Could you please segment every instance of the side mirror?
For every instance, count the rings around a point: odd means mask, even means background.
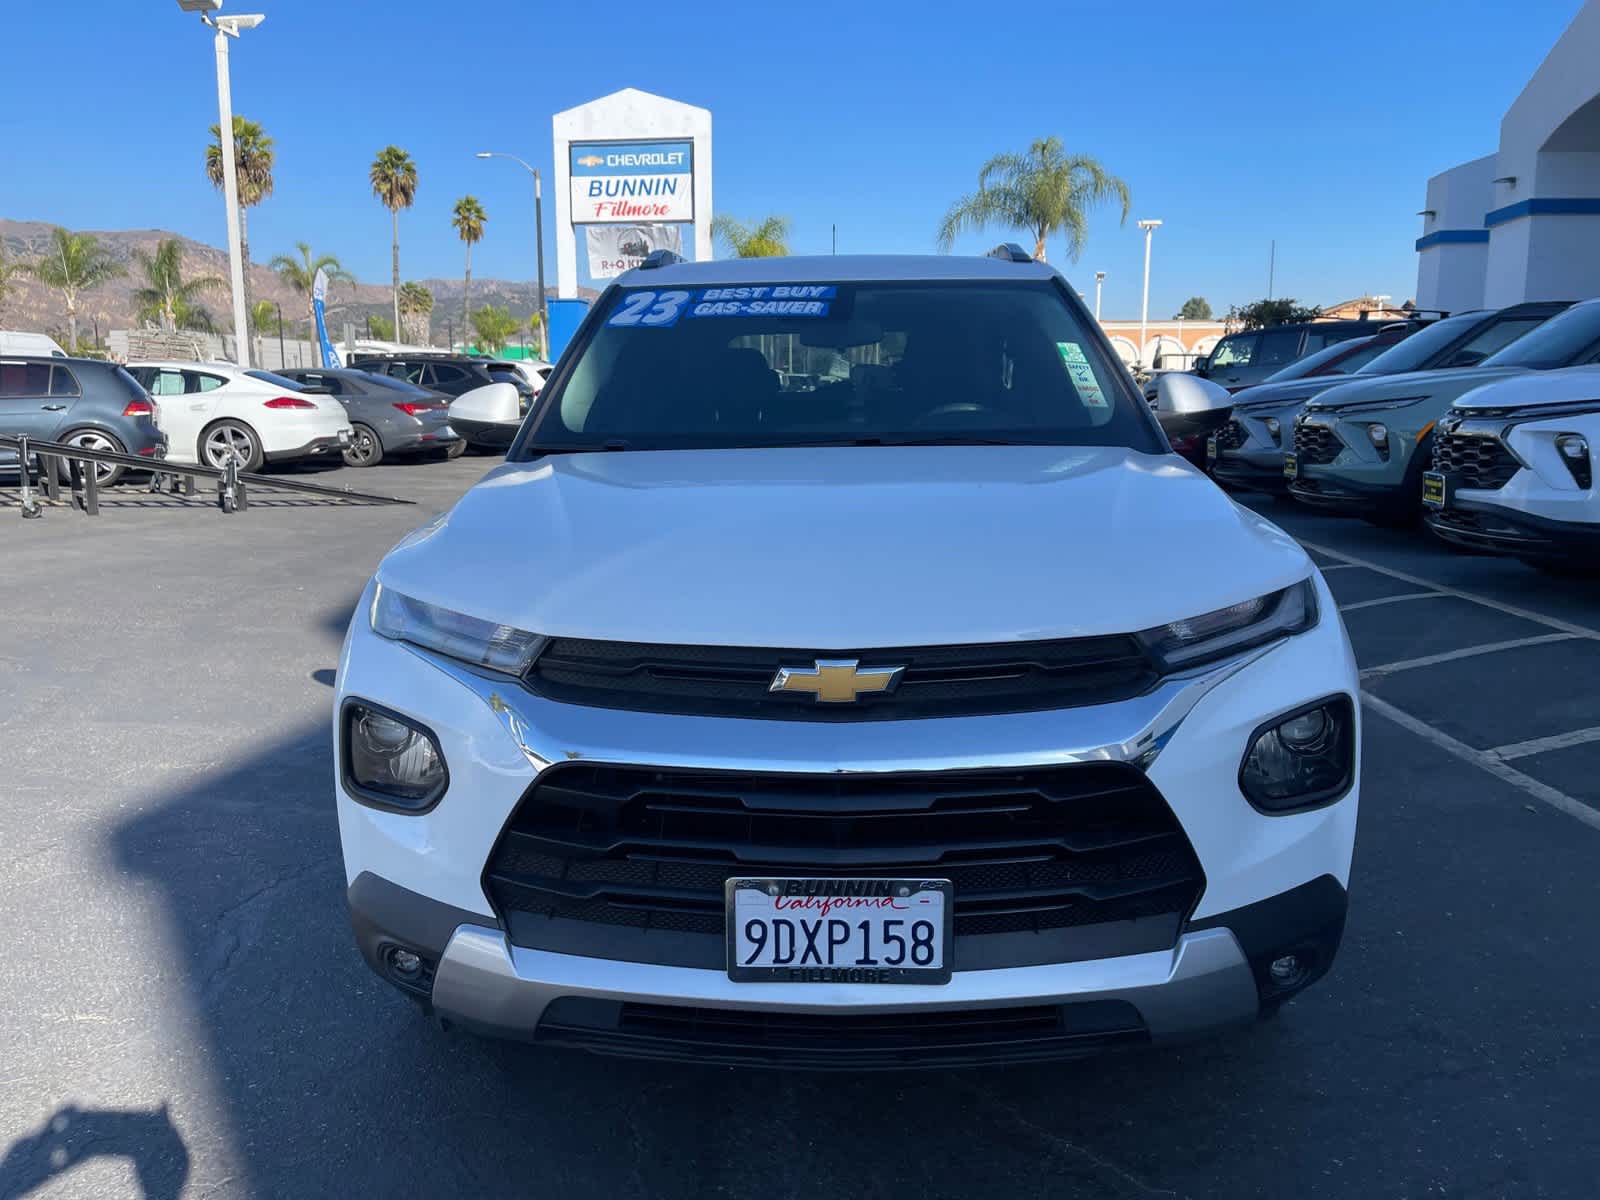
[[[1170,440],[1209,433],[1227,423],[1233,406],[1233,398],[1226,388],[1198,376],[1181,373],[1169,373],[1159,377],[1156,386],[1155,414],[1160,425]]]
[[[1202,378],[1208,375],[1210,364],[1210,360],[1208,355],[1202,355],[1195,358],[1193,369],[1194,373]]]

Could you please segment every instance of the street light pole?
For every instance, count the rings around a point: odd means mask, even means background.
[[[211,13],[221,6],[221,0],[178,0],[181,10],[199,13],[203,22],[213,28],[218,92],[220,150],[222,159],[237,364],[248,369],[250,361],[240,226],[239,222],[237,165],[235,160],[228,38],[237,38],[242,30],[256,27],[266,18],[260,13],[212,18]]]
[[[284,339],[282,310],[280,303],[274,301],[274,307],[276,311],[278,332],[278,338],[280,346],[280,370],[287,367]]]
[[[1107,273],[1104,271],[1095,271],[1096,294],[1095,301],[1095,318],[1098,324],[1101,318],[1101,302],[1103,282]]]
[[[542,186],[540,172],[530,164],[516,156],[499,152],[477,152],[476,157],[483,159],[499,157],[508,159],[517,163],[530,173],[533,179],[535,199],[535,232],[537,268],[537,286],[536,309],[540,317],[540,340],[542,356],[549,357],[548,307],[545,290],[542,208]]]
[[[1138,359],[1142,366],[1147,334],[1149,283],[1152,233],[1164,222],[1158,219],[1137,221],[1138,226],[1145,232],[1144,268],[1143,273],[1143,295],[1141,308],[1140,341]]]

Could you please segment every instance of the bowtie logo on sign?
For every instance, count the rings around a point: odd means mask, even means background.
[[[693,221],[692,144],[688,141],[671,142],[575,144],[570,147],[571,214],[574,224],[632,223],[637,222],[669,223]]]

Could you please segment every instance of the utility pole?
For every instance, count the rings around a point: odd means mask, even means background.
[[[287,367],[281,306],[278,302],[274,302],[274,307],[276,311],[279,344],[280,348],[280,369]]]
[[[1138,353],[1138,361],[1142,366],[1147,335],[1149,281],[1151,254],[1151,242],[1153,233],[1163,222],[1159,219],[1137,221],[1138,226],[1145,234],[1144,266],[1143,273],[1143,296],[1141,309],[1140,342]]]
[[[1275,269],[1275,238],[1270,242],[1269,261],[1269,280],[1267,294],[1267,299],[1270,301],[1273,297]]]

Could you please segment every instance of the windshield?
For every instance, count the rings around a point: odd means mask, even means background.
[[[1157,454],[1164,449],[1137,395],[1053,282],[1022,283],[846,283],[710,287],[685,290],[615,289],[602,299],[603,311],[573,366],[545,396],[537,411],[527,450],[609,448],[623,449],[927,442],[1004,442],[1128,446]]]
[[[1509,366],[1543,370],[1578,364],[1588,360],[1584,353],[1600,341],[1600,303],[1587,303],[1575,306],[1555,316],[1483,361],[1482,366]]]
[[[266,370],[252,369],[244,372],[247,376],[274,386],[295,390],[301,390],[307,386],[306,384]]]
[[[1373,334],[1360,339],[1352,339],[1334,343],[1317,352],[1304,356],[1270,375],[1263,381],[1268,383],[1294,380],[1319,374],[1327,363],[1334,359],[1342,359],[1338,371],[1343,374],[1350,369],[1345,361],[1365,361],[1352,354],[1352,347],[1371,343],[1374,339]]]
[[[1488,314],[1481,310],[1436,320],[1373,359],[1354,373],[1360,375],[1390,374],[1408,372],[1420,369],[1459,338],[1483,321]]]

